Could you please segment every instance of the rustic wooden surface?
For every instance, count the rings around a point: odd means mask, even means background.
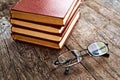
[[[62,50],[58,51],[56,50],[43,47],[25,43],[21,42],[16,42],[12,40],[10,33],[10,29],[7,29],[7,31],[0,35],[0,80],[120,80],[120,0],[84,0],[82,5],[81,8],[81,17],[78,22],[74,30],[70,36],[67,42]],[[87,48],[88,44],[89,44],[96,41],[101,41],[105,42],[109,44],[109,52],[110,56],[109,58],[97,57],[85,56],[81,63],[72,67],[71,68],[69,75],[65,76],[63,73],[65,69],[61,67],[57,68],[53,63],[58,55],[59,54],[64,51],[69,51],[67,50],[75,49],[82,50]]]

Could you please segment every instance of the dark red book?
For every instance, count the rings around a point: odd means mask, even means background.
[[[76,23],[79,18],[79,12],[78,12],[74,15],[77,15],[73,18],[72,22],[70,22],[69,26],[68,24],[69,27],[67,31],[63,37],[59,42],[60,43],[52,42],[54,41],[49,41],[44,39],[40,39],[39,37],[39,39],[37,38],[25,35],[14,33],[12,33],[12,36],[14,40],[17,40],[29,43],[40,45],[48,47],[57,49],[61,49],[65,43],[67,39],[74,27]]]
[[[63,37],[69,30],[70,26],[73,27],[71,25],[75,22],[74,19],[76,16],[76,13],[77,15],[80,9],[79,7],[75,12],[73,16],[71,18],[66,26],[66,28],[62,33],[61,35],[52,34],[43,32],[42,31],[38,31],[27,29],[21,27],[15,26],[13,24],[12,28],[12,32],[15,33],[17,33],[23,35],[29,36],[33,37],[40,38],[52,41],[59,42],[60,42]],[[75,20],[76,20],[77,19],[75,19]]]
[[[65,25],[60,27],[57,27],[57,25],[49,25],[37,23],[32,22],[24,21],[13,19],[11,19],[11,22],[13,26],[16,26],[20,28],[25,28],[26,29],[33,30],[36,31],[34,30],[38,31],[42,32],[40,31],[52,34],[54,34],[62,36],[63,35],[63,31],[66,29],[67,25],[68,24],[69,24],[70,19],[74,16],[75,12],[80,8],[80,2],[78,2],[72,11]]]
[[[73,9],[77,2],[81,0],[28,0],[30,1],[26,0],[20,0],[16,5],[11,8],[11,17],[14,18],[20,19],[33,21],[35,22],[39,22],[51,24],[61,25],[65,25],[65,24]]]

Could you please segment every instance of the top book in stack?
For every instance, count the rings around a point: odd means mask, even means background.
[[[12,7],[11,12],[11,17],[15,19],[30,21],[41,23],[49,24],[58,25],[65,25],[72,11],[76,4],[79,0],[35,0],[37,1],[33,0],[20,0],[16,5]]]

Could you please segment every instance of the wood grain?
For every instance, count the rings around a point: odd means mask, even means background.
[[[120,53],[120,22],[120,10],[120,6],[117,4],[120,4],[120,1],[118,0],[84,0],[80,11],[81,13],[81,17],[78,22],[75,28],[64,47],[60,50],[56,50],[40,46],[25,43],[21,42],[15,42],[11,37],[10,33],[10,29],[7,29],[7,31],[0,35],[0,80],[119,80],[120,78]],[[67,76],[63,74],[64,70],[64,68],[57,66],[56,67],[53,63],[56,59],[58,55],[65,51],[76,49],[81,50],[86,49],[89,44],[96,41],[101,41],[105,42],[109,44],[109,52],[110,56],[109,58],[99,57],[84,56],[83,59],[80,64],[71,67],[70,72]]]

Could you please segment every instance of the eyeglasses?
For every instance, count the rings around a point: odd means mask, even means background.
[[[87,47],[87,49],[81,51],[77,50],[73,50],[64,52],[60,55],[59,55],[57,59],[54,63],[56,65],[64,65],[65,69],[64,74],[68,74],[70,67],[79,63],[82,61],[84,55],[85,55],[87,54],[82,54],[82,52],[87,50],[89,52],[85,52],[91,56],[100,56],[109,57],[108,50],[108,44],[106,44],[103,42],[95,42],[91,44]]]
[[[7,28],[11,26],[10,22],[4,17],[0,19],[0,34],[1,34],[5,32]]]

